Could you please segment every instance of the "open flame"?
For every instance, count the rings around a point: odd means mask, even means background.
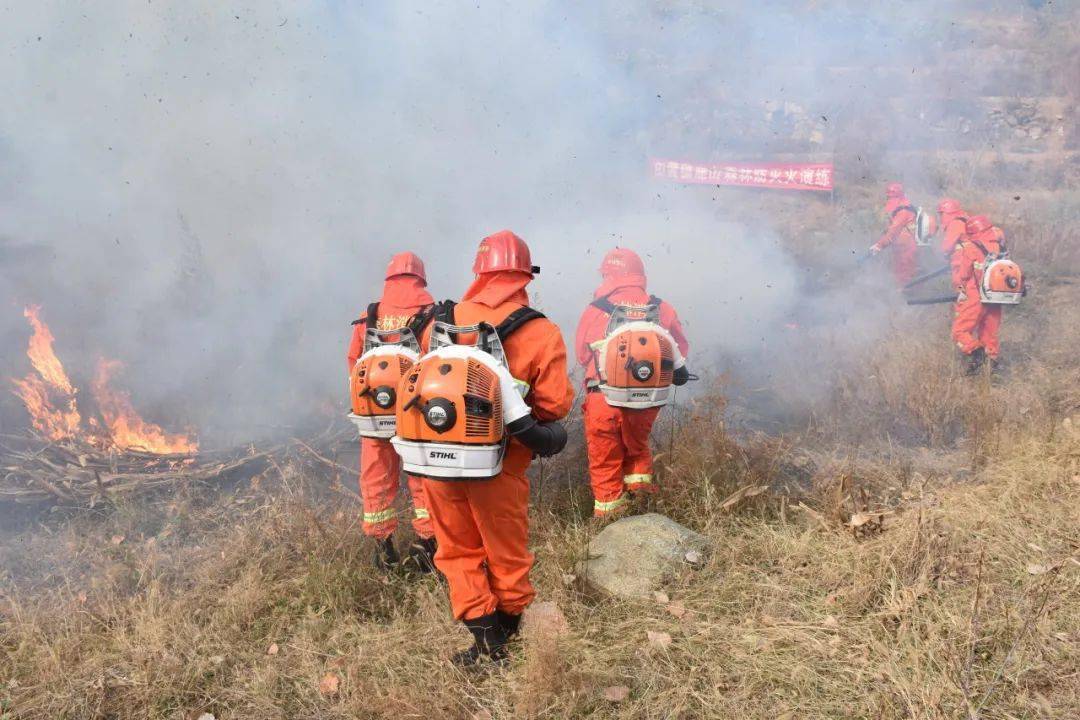
[[[46,437],[55,441],[73,437],[78,433],[81,418],[77,408],[76,391],[52,348],[54,339],[49,329],[39,318],[40,307],[31,306],[24,309],[24,315],[34,329],[28,345],[27,354],[35,370],[22,379],[11,379],[15,387],[14,392],[23,402],[31,416],[33,426]],[[50,397],[50,387],[61,397],[55,404]]]
[[[48,327],[40,318],[40,307],[30,306],[23,310],[33,329],[26,353],[34,369],[22,379],[12,379],[15,394],[21,399],[30,415],[34,428],[50,440],[57,441],[82,437],[100,444],[112,446],[122,450],[137,449],[157,454],[188,453],[198,452],[198,443],[192,436],[166,433],[160,426],[144,420],[133,407],[128,392],[111,388],[110,377],[122,366],[118,361],[100,360],[91,387],[91,394],[104,425],[91,417],[87,423],[91,429],[88,433],[81,428],[82,418],[77,405],[77,389],[71,381],[53,350],[54,338]]]
[[[160,454],[197,452],[198,445],[195,440],[185,435],[166,433],[160,426],[146,421],[136,412],[126,391],[112,389],[109,385],[110,378],[114,372],[122,367],[120,361],[101,359],[98,363],[91,390],[103,418],[108,428],[112,443],[122,449],[134,448]]]

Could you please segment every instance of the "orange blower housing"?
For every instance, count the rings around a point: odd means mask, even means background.
[[[669,400],[675,368],[686,365],[671,334],[658,324],[658,302],[645,307],[615,306],[612,310],[606,337],[595,346],[598,375],[600,379],[599,388],[608,404],[613,406],[640,409],[664,406]]]
[[[410,330],[406,328],[392,331],[366,330],[365,351],[356,362],[350,374],[350,387],[351,411],[349,418],[356,426],[361,437],[388,439],[395,435],[398,387],[401,379],[419,359],[418,346]],[[386,341],[385,336],[396,336],[394,343]]]
[[[530,414],[529,408],[522,398],[505,364],[498,359],[504,357],[498,337],[486,340],[484,346],[498,342],[497,352],[491,353],[473,345],[441,344],[440,338],[451,333],[455,336],[478,331],[476,327],[460,328],[437,322],[432,331],[432,349],[400,380],[396,420],[396,435],[391,441],[402,460],[405,471],[411,474],[439,479],[478,479],[495,477],[501,472],[507,437],[506,425]]]
[[[1025,293],[1024,278],[1020,266],[1006,256],[989,258],[983,270],[980,286],[980,299],[983,304],[1019,304]]]

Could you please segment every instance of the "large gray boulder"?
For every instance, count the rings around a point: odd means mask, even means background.
[[[650,513],[621,519],[604,528],[589,544],[589,557],[578,564],[578,574],[590,588],[605,594],[628,599],[651,599],[653,591],[658,589],[680,570],[700,563],[708,545],[708,539],[660,514]]]

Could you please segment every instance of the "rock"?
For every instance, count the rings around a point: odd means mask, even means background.
[[[624,701],[629,697],[630,691],[629,687],[622,685],[610,686],[603,689],[603,697],[607,700],[614,703],[619,703]]]
[[[701,562],[708,542],[705,537],[682,526],[667,517],[654,513],[620,519],[604,528],[589,544],[589,558],[578,564],[578,573],[592,589],[615,597],[652,600],[654,591],[679,570]]]
[[[523,635],[533,640],[551,639],[566,635],[569,631],[569,625],[563,613],[556,603],[549,601],[533,602],[524,612],[522,631]]]
[[[649,649],[658,650],[665,650],[669,648],[672,642],[672,636],[668,633],[660,631],[654,631],[650,630],[646,632],[647,645]]]

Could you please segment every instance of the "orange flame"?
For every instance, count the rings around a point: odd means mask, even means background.
[[[135,410],[126,391],[112,389],[109,385],[110,377],[123,366],[120,362],[101,359],[98,363],[97,370],[91,388],[95,400],[109,431],[111,441],[120,449],[138,449],[158,454],[193,453],[198,450],[198,442],[185,435],[166,433],[159,425],[143,420]]]
[[[55,441],[72,437],[78,433],[80,418],[74,395],[67,398],[66,409],[57,409],[50,401],[47,384],[36,375],[30,374],[23,379],[11,379],[16,388],[14,392],[23,402],[30,414],[34,427],[48,438]]]
[[[51,440],[62,440],[74,436],[79,430],[80,417],[75,397],[76,391],[52,348],[54,339],[48,327],[39,319],[39,306],[31,306],[24,309],[24,316],[31,322],[33,333],[29,341],[27,353],[35,372],[29,373],[23,380],[11,379],[16,388],[14,392],[23,402],[30,414],[34,427]],[[56,408],[50,398],[50,388],[64,395],[63,408]]]
[[[26,352],[35,370],[22,379],[12,379],[15,394],[22,400],[36,429],[51,440],[62,440],[88,434],[80,430],[81,417],[76,402],[77,392],[52,348],[54,338],[46,324],[39,317],[40,307],[30,306],[23,310],[34,330]],[[112,389],[109,385],[110,376],[122,365],[117,361],[100,360],[91,390],[109,434],[108,442],[120,449],[138,449],[157,454],[196,453],[199,445],[193,437],[167,433],[159,426],[143,420],[133,407],[128,393]],[[101,423],[90,417],[91,439],[102,433]],[[62,400],[54,401],[55,396],[62,396]]]

